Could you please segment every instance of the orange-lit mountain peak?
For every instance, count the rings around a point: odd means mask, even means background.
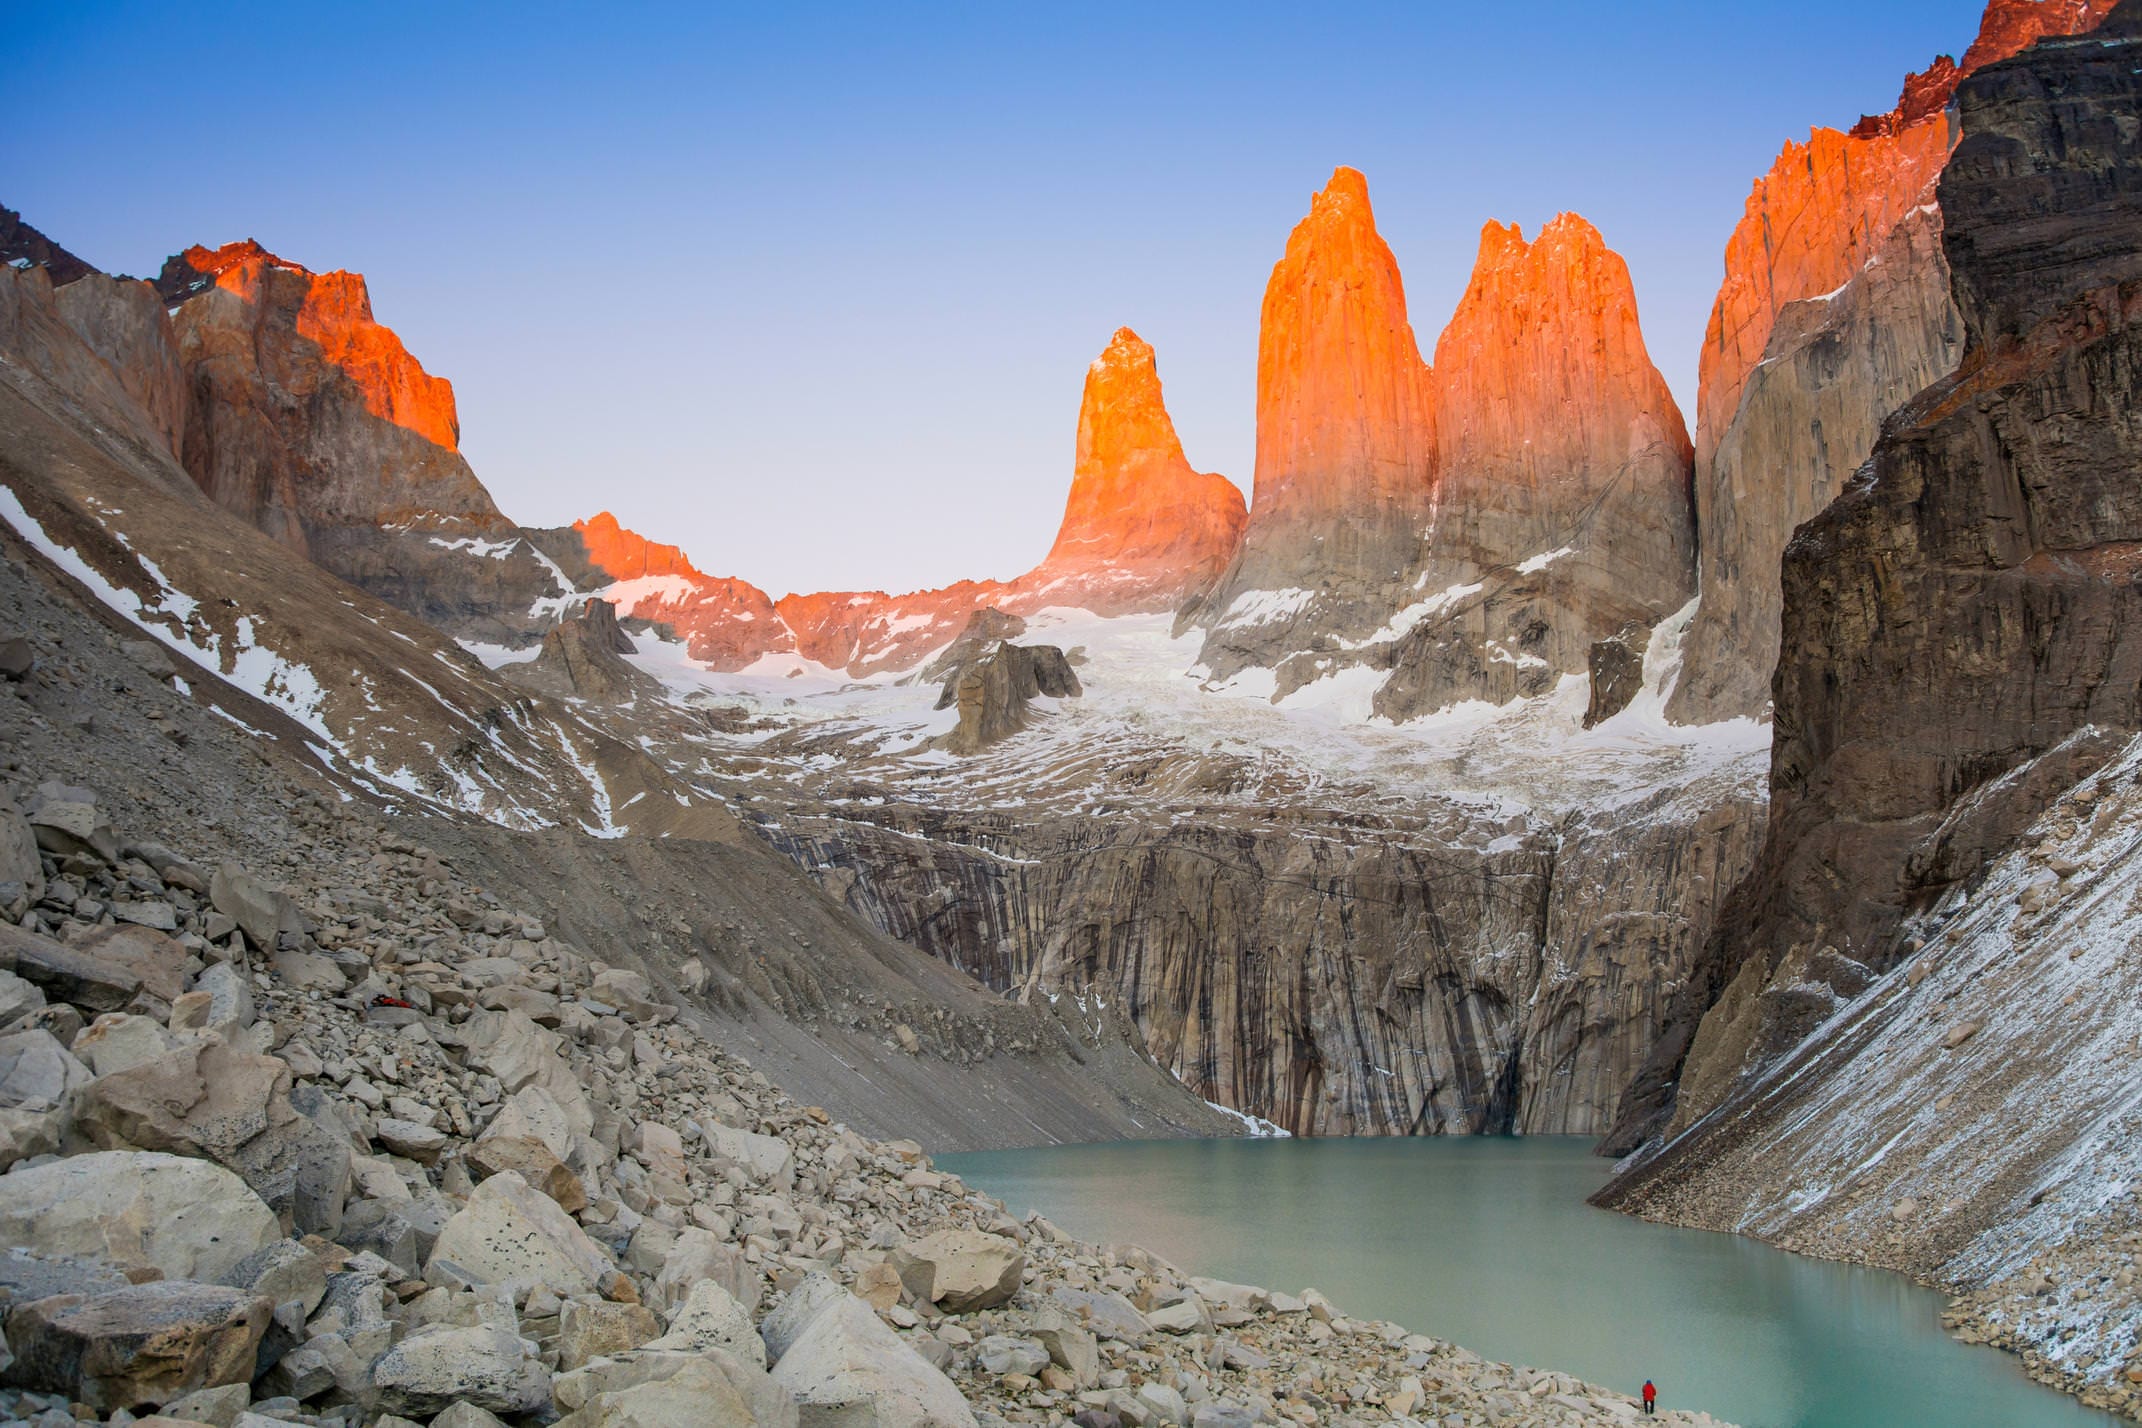
[[[1079,413],[1073,479],[1059,533],[1044,563],[1016,584],[1021,592],[1044,592],[1045,603],[1078,604],[1104,611],[1171,608],[1189,591],[1209,583],[1232,556],[1247,515],[1241,491],[1220,475],[1196,472],[1188,462],[1164,401],[1153,347],[1124,326],[1088,368]]]
[[[256,240],[246,239],[211,249],[198,244],[167,260],[156,286],[167,302],[186,304],[212,289],[232,294],[245,304],[263,328],[282,328],[313,345],[319,356],[353,381],[368,412],[407,429],[449,451],[458,447],[458,419],[450,381],[429,375],[392,330],[375,321],[364,276],[343,270],[319,273],[275,255]]]
[[[1088,368],[1079,418],[1075,472],[1082,476],[1122,468],[1149,455],[1165,462],[1185,462],[1180,442],[1163,402],[1154,349],[1127,326],[1116,331],[1109,345]]]
[[[1613,470],[1629,458],[1625,446],[1635,431],[1686,461],[1689,448],[1684,422],[1648,353],[1639,326],[1634,288],[1626,263],[1583,216],[1565,212],[1550,220],[1529,243],[1518,225],[1489,221],[1482,230],[1479,255],[1464,295],[1436,347],[1435,370],[1442,437],[1439,467],[1513,468],[1544,462],[1556,469]]]
[[[581,538],[588,560],[615,581],[625,581],[650,576],[677,575],[696,581],[706,580],[677,546],[658,544],[625,527],[607,510],[574,523],[572,528]]]

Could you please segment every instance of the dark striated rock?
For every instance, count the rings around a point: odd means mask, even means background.
[[[1582,723],[1585,728],[1591,728],[1625,709],[1641,689],[1648,631],[1639,626],[1629,626],[1611,637],[1593,642],[1588,659],[1590,698]]]
[[[1713,789],[1697,797],[1660,792],[1598,816],[1569,815],[1554,825],[1465,818],[1402,831],[1316,806],[1236,819],[1206,804],[1194,818],[1124,810],[1042,817],[889,807],[866,820],[786,814],[768,835],[864,917],[1009,995],[1062,997],[1129,1023],[1159,1064],[1201,1096],[1263,1117],[1299,1134],[1600,1133],[1610,1124],[1628,1080],[1649,1054],[1676,988],[1700,952],[1720,896],[1747,872],[1761,831],[1761,801]]]
[[[536,660],[504,667],[503,673],[516,683],[545,693],[615,702],[658,692],[658,683],[626,662],[621,656],[635,652],[632,640],[617,624],[615,605],[608,600],[590,599],[581,603],[574,614],[561,620],[546,633]]]
[[[1852,488],[1800,532],[1786,552],[1770,825],[1762,858],[1677,1015],[1687,1050],[1671,1125],[1687,1126],[1804,1029],[1789,1005],[1798,985],[1831,985],[1891,964],[1899,917],[1974,873],[2065,785],[2086,774],[2142,722],[2142,481],[2142,415],[2133,404],[2142,368],[2142,158],[2132,137],[2142,88],[2142,0],[2129,0],[2088,40],[2050,40],[1968,78],[1957,93],[1964,138],[1940,180],[1945,246],[1968,342],[1960,367],[1897,413]],[[1674,1054],[1670,1039],[1630,1107],[1620,1145],[1663,1125]]]
[[[1040,697],[1062,698],[1079,696],[1083,690],[1062,649],[1052,646],[1020,646],[1000,641],[991,652],[956,667],[946,678],[936,709],[957,706],[960,721],[954,730],[938,739],[938,746],[956,753],[973,753],[1007,739],[1027,725],[1031,700]]]

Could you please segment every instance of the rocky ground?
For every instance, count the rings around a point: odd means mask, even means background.
[[[407,828],[377,824],[369,851],[328,839],[278,887],[199,843],[177,850],[121,823],[99,791],[9,758],[0,846],[0,1238],[7,1352],[0,1412],[32,1422],[354,1423],[423,1420],[467,1428],[504,1419],[595,1424],[1080,1422],[1089,1428],[1294,1423],[1567,1424],[1634,1419],[1632,1403],[1564,1377],[1489,1364],[1437,1340],[1345,1317],[1324,1300],[1194,1279],[1136,1248],[1081,1246],[934,1171],[917,1143],[868,1140],[698,1035],[646,975],[591,958],[530,913],[488,898]]]

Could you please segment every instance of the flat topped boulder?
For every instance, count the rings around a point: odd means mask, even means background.
[[[922,1303],[933,1304],[946,1313],[964,1313],[1004,1305],[1019,1291],[1026,1259],[1017,1242],[979,1230],[941,1230],[921,1240],[895,1248],[888,1259],[910,1295]]]
[[[166,1279],[91,1295],[64,1294],[17,1306],[7,1315],[7,1337],[17,1359],[8,1372],[12,1382],[69,1395],[102,1411],[165,1403],[192,1391],[250,1381],[273,1307],[267,1298],[229,1287]]]
[[[249,1255],[283,1237],[276,1215],[237,1175],[211,1162],[155,1152],[105,1150],[0,1174],[0,1243],[36,1246],[41,1254],[96,1259],[121,1268],[153,1268],[174,1279],[220,1280]]]

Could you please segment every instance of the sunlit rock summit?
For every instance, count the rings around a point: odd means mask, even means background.
[[[1195,472],[1188,461],[1164,404],[1152,346],[1125,326],[1088,368],[1079,417],[1073,480],[1061,527],[1045,560],[1019,582],[1021,604],[1036,600],[1080,606],[1101,613],[1172,610],[1213,583],[1236,553],[1247,515],[1240,489],[1221,475]]]

